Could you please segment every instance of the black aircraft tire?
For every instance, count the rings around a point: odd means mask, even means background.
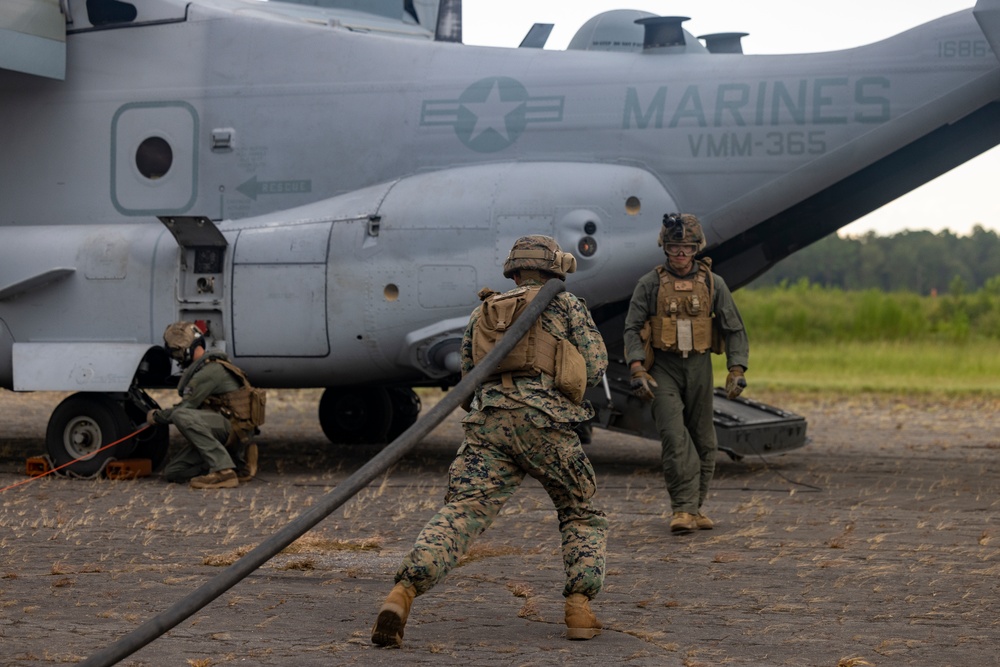
[[[392,420],[392,402],[386,389],[382,387],[331,387],[324,391],[319,404],[319,419],[322,430],[328,439],[335,444],[385,444]]]
[[[166,460],[169,446],[169,425],[156,424],[151,426],[137,435],[134,440],[135,445],[132,457],[139,459],[150,459],[152,471],[160,471]],[[131,431],[135,431],[146,423],[146,415],[141,407],[132,403],[128,403],[125,408],[127,415],[131,421]]]
[[[46,432],[46,448],[54,466],[59,467],[81,458],[61,471],[82,477],[91,477],[99,473],[110,458],[121,459],[130,457],[135,447],[135,438],[95,454],[98,449],[131,433],[130,422],[123,406],[118,402],[102,394],[77,393],[68,397],[59,404],[51,415]]]
[[[417,421],[421,408],[421,402],[419,397],[410,387],[389,387],[388,392],[392,405],[392,416],[390,426],[386,438],[388,442],[392,442]]]

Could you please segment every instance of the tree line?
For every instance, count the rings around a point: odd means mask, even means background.
[[[842,237],[832,234],[784,259],[748,285],[750,289],[771,287],[805,280],[810,284],[851,291],[872,289],[887,292],[911,292],[922,295],[957,294],[979,290],[1000,274],[1000,238],[997,233],[977,225],[969,236],[960,236],[951,232],[907,231],[888,236],[879,236],[872,232],[860,237]]]

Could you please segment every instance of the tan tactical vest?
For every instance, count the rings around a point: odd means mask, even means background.
[[[692,278],[677,278],[662,265],[657,267],[660,282],[655,315],[648,322],[649,342],[653,348],[672,352],[687,357],[690,352],[703,353],[713,349],[713,321],[712,304],[714,285],[709,263],[699,260],[697,274]],[[647,359],[651,366],[651,359]]]
[[[567,340],[558,338],[543,329],[540,318],[533,323],[528,332],[498,365],[486,381],[502,380],[503,386],[509,389],[513,388],[513,378],[535,376],[544,373],[554,378],[556,388],[576,403],[581,403],[586,385],[586,363],[579,351]],[[483,302],[478,319],[472,333],[472,349],[473,363],[478,364],[496,345],[541,289],[541,286],[524,286],[503,294],[485,290],[479,294]]]
[[[238,438],[242,438],[251,433],[258,427],[264,424],[265,418],[266,394],[265,390],[252,387],[243,371],[230,362],[223,359],[211,359],[208,363],[218,363],[238,378],[242,384],[242,388],[226,393],[213,395],[207,398],[204,403],[206,407],[219,413],[229,419]]]

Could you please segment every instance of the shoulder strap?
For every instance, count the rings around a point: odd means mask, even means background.
[[[655,269],[658,274],[659,282],[660,285],[666,284],[670,282],[671,278],[669,273],[666,268],[662,264],[656,266]]]
[[[709,290],[709,299],[711,312],[714,313],[714,274],[711,269],[712,264],[712,260],[706,257],[701,260],[697,260],[700,266],[699,270],[703,270],[707,275],[707,282]]]
[[[244,372],[239,368],[226,359],[218,358],[209,360],[211,362],[218,363],[237,377],[241,382],[243,386],[248,388],[252,386]]]

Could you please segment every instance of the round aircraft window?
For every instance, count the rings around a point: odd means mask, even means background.
[[[138,170],[145,177],[151,180],[157,180],[168,173],[172,165],[173,157],[172,150],[167,141],[160,137],[149,137],[142,142],[137,149],[135,159]]]
[[[583,257],[589,257],[593,256],[597,249],[597,242],[593,237],[585,236],[578,242],[578,250]]]
[[[394,284],[389,283],[384,288],[384,298],[388,301],[392,302],[397,300],[399,296],[399,291],[398,287]]]
[[[641,203],[638,197],[634,196],[631,196],[627,198],[625,205],[627,214],[630,215],[636,215],[640,212],[641,208]]]

